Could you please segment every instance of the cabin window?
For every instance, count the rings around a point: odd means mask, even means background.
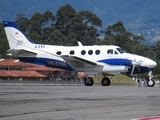
[[[97,55],[101,54],[100,53],[100,50],[96,50],[95,53]]]
[[[56,53],[57,55],[61,55],[61,51],[57,51]]]
[[[90,49],[88,52],[89,55],[92,55],[93,53],[92,49],[91,51]]]
[[[72,50],[70,51],[70,55],[74,55],[75,52]]]
[[[106,52],[109,54],[113,54],[113,50],[111,49],[110,49]]]
[[[81,52],[82,55],[85,55],[86,53],[85,49],[84,51],[83,49]]]

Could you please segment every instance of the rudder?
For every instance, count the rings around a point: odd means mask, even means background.
[[[15,22],[9,21],[3,21],[3,23],[5,31],[7,38],[10,48],[11,49],[15,48],[19,45],[27,45],[32,43],[27,39],[27,38],[16,24]]]

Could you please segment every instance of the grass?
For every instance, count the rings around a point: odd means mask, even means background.
[[[125,75],[119,74],[121,75],[107,76],[111,81],[112,84],[136,84],[134,85],[138,84],[136,81]],[[103,76],[100,74],[98,75],[93,76],[94,81],[98,83],[98,82],[102,82],[101,81],[104,76]]]

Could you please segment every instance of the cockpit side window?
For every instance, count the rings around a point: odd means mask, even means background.
[[[113,54],[113,50],[111,49],[110,49],[106,52],[109,54]]]
[[[127,53],[121,48],[116,48],[117,51],[122,54],[123,53]]]
[[[117,50],[116,52],[115,50],[115,54],[118,54]]]

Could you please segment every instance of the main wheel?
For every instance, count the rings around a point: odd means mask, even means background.
[[[92,86],[94,83],[93,79],[90,77],[84,79],[84,84],[87,86]]]
[[[111,82],[109,78],[105,77],[106,78],[103,78],[101,82],[102,86],[109,86]]]
[[[155,83],[155,81],[153,80],[148,80],[147,83],[148,87],[154,87]]]

